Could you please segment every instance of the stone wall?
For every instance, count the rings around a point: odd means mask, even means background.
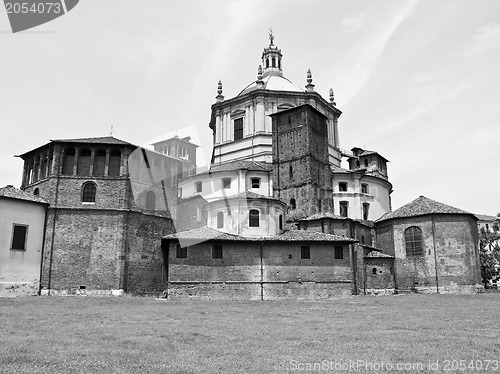
[[[377,245],[387,253],[395,256],[396,282],[398,289],[406,290],[422,288],[426,289],[445,290],[450,288],[454,284],[459,286],[480,284],[477,246],[477,235],[476,222],[472,216],[456,214],[437,214],[385,221],[377,224]],[[404,233],[407,227],[416,226],[422,230],[423,255],[412,258],[407,256]]]
[[[324,116],[309,106],[302,106],[275,114],[272,121],[273,135],[273,187],[274,197],[284,201],[289,204],[291,199],[295,199],[297,208],[289,214],[289,219],[304,217],[322,211],[333,211],[332,187],[331,182],[331,172],[328,162],[327,123]]]
[[[50,209],[48,223],[41,284],[43,289],[64,291],[68,294],[74,294],[78,291],[97,291],[124,290],[130,293],[162,292],[167,277],[163,268],[159,238],[172,232],[172,221],[166,218],[137,212],[93,210]]]
[[[240,241],[206,242],[187,247],[187,258],[176,258],[177,241],[164,241],[163,246],[169,281],[166,293],[169,298],[234,299],[253,300],[296,299],[329,299],[352,294],[352,277],[348,246],[343,244],[344,259],[334,259],[334,243],[266,242]],[[222,245],[223,255],[221,259],[212,259],[212,248],[213,244]],[[301,246],[310,246],[310,259],[301,259]]]
[[[367,290],[380,289],[395,289],[394,278],[394,260],[390,258],[364,258],[364,292],[366,295]]]

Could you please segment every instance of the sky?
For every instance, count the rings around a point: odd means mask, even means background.
[[[32,29],[13,34],[5,11],[0,11],[0,185],[20,186],[23,162],[16,156],[56,139],[107,136],[111,134],[120,139],[144,146],[173,134],[189,134],[200,146],[200,166],[210,159],[212,134],[208,126],[219,79],[223,84],[223,96],[232,98],[255,79],[263,48],[269,44],[268,31],[272,27],[275,43],[283,52],[283,75],[299,86],[305,86],[307,69],[311,69],[316,91],[328,100],[328,89],[334,88],[336,105],[343,113],[339,120],[340,147],[347,150],[356,147],[376,151],[389,160],[388,171],[393,188],[392,205],[394,210],[422,195],[472,213],[494,215],[500,212],[500,4],[497,0],[379,0],[314,0],[310,1],[282,0],[183,0],[83,0],[66,15]]]

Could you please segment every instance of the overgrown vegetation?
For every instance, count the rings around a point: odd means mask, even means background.
[[[497,216],[498,220],[494,222],[492,230],[486,230],[482,227],[479,232],[479,243],[481,270],[481,275],[483,283],[487,288],[490,284],[490,280],[494,279],[498,274],[496,265],[500,264],[500,227],[499,229],[500,212]]]
[[[277,301],[273,302],[161,301],[147,298],[40,297],[23,299],[0,299],[0,373],[253,373],[320,372],[292,370],[306,363],[347,363],[351,361],[403,363],[439,363],[440,370],[405,371],[424,373],[444,372],[445,360],[464,360],[468,363],[500,359],[500,343],[498,336],[497,317],[500,306],[500,292],[468,296],[436,295],[404,295],[377,297],[353,297],[326,302]],[[479,370],[464,370],[471,373]],[[357,372],[370,372],[362,369]]]

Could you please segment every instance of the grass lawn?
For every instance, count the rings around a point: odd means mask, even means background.
[[[346,366],[351,362],[359,372],[371,372],[367,363],[383,365],[380,372],[442,373],[446,372],[469,373],[498,373],[500,356],[499,316],[500,306],[500,292],[469,296],[447,295],[406,295],[375,297],[354,297],[326,302],[282,301],[277,302],[161,301],[148,298],[44,297],[0,299],[0,373],[256,373],[315,372],[348,373]],[[464,370],[446,371],[445,365],[455,369],[462,363],[470,367]],[[396,363],[407,364],[407,370],[396,370]],[[425,369],[410,368],[410,363],[421,363]],[[393,364],[394,371],[387,370],[387,364]],[[435,365],[429,370],[429,361]]]

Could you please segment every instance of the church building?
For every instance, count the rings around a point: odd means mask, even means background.
[[[40,280],[42,294],[162,294],[169,298],[233,299],[269,300],[282,299],[333,299],[344,295],[393,293],[407,291],[436,292],[475,292],[479,283],[476,218],[471,214],[423,197],[393,212],[391,201],[392,185],[389,181],[387,159],[376,151],[356,147],[346,150],[339,146],[339,119],[342,113],[336,106],[332,88],[326,100],[315,90],[311,71],[307,70],[303,89],[284,76],[284,56],[271,33],[268,46],[264,48],[255,81],[251,82],[234,98],[225,98],[220,80],[209,123],[213,139],[211,164],[207,170],[201,170],[196,163],[197,146],[187,137],[175,137],[152,144],[151,150],[111,137],[55,140],[21,155],[25,163],[21,189],[26,193],[39,196],[49,203]]]

